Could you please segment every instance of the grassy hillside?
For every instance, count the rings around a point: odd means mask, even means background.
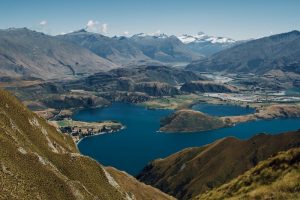
[[[126,198],[128,195],[126,190],[116,186],[115,181],[97,162],[87,157],[80,155],[75,145],[70,137],[57,132],[55,128],[49,125],[46,121],[30,111],[26,108],[15,98],[7,92],[0,90],[0,180],[0,199],[85,199],[112,199],[114,200]],[[146,193],[149,200],[154,193]],[[156,193],[161,193],[157,189]],[[141,183],[136,182],[137,186]],[[160,198],[164,200],[169,198]]]
[[[211,200],[226,199],[280,199],[284,200],[289,199],[300,199],[300,148],[295,148],[288,151],[277,153],[279,154],[267,160],[261,162],[255,167],[245,173],[237,178],[222,186],[206,193],[206,194],[198,196],[195,199]]]
[[[224,138],[206,146],[195,148],[188,148],[163,159],[159,159],[152,162],[144,168],[143,172],[137,178],[146,183],[154,186],[169,194],[173,195],[179,199],[189,199],[194,197],[207,191],[222,185],[237,177],[258,164],[259,162],[268,158],[280,151],[284,151],[294,147],[300,147],[300,131],[274,135],[259,134],[248,140],[242,141],[235,138]]]

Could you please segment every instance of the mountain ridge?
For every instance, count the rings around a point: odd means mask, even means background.
[[[208,58],[194,62],[187,66],[187,69],[199,71],[214,71],[230,73],[245,73],[264,74],[273,70],[279,70],[286,72],[300,73],[300,62],[299,58],[300,52],[300,32],[295,30],[295,31],[288,32],[261,38],[243,43],[217,53]]]

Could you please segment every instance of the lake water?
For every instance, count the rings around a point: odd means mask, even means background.
[[[255,109],[253,108],[242,107],[238,105],[231,105],[227,104],[221,105],[212,104],[204,103],[200,103],[202,104],[197,104],[192,107],[192,109],[214,116],[233,116],[250,114],[255,112]]]
[[[77,146],[82,154],[87,155],[95,159],[104,165],[112,166],[125,171],[133,175],[138,174],[148,162],[155,159],[165,157],[171,154],[188,147],[198,147],[212,142],[221,138],[231,136],[243,139],[247,139],[258,133],[265,132],[273,134],[291,130],[296,130],[300,128],[300,119],[280,119],[256,121],[239,124],[233,127],[226,128],[210,131],[195,133],[162,133],[158,132],[160,118],[164,117],[171,113],[171,110],[149,110],[143,107],[131,104],[120,103],[116,103],[109,107],[101,109],[88,109],[82,110],[74,114],[73,119],[85,121],[114,120],[120,121],[127,128],[115,133],[84,138]],[[210,111],[209,109],[205,112],[215,114],[215,107]],[[220,110],[228,108],[222,105],[218,105]]]

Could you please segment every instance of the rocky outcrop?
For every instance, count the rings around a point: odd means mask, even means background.
[[[69,94],[67,95],[58,95],[44,100],[43,103],[48,107],[54,108],[57,109],[68,109],[73,108],[92,107],[96,107],[108,105],[111,103],[105,99],[104,98],[93,95],[83,95]]]
[[[135,91],[143,92],[151,96],[170,96],[179,94],[179,93],[178,89],[170,85],[165,83],[155,82],[142,82],[144,83],[139,83],[135,85]]]

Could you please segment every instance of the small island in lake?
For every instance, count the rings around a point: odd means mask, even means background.
[[[167,117],[166,117],[161,120],[161,126],[160,131],[167,132],[191,132],[204,131],[216,129],[224,127],[229,126],[229,124],[225,122],[225,121],[218,117],[216,117],[210,116],[198,111],[184,109],[182,110],[176,111],[176,112]]]

